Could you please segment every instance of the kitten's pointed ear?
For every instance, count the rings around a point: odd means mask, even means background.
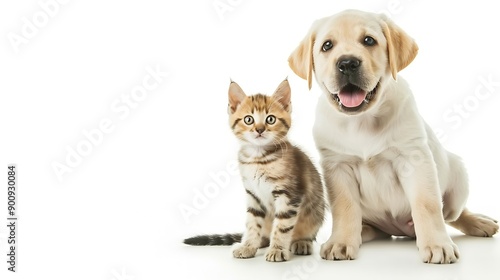
[[[228,112],[229,114],[233,114],[236,110],[239,104],[245,99],[246,95],[241,88],[237,83],[231,80],[231,81],[228,92]]]
[[[291,109],[291,89],[289,83],[287,79],[283,80],[285,81],[282,81],[275,91],[273,95],[273,96],[283,107],[286,111],[290,111]]]

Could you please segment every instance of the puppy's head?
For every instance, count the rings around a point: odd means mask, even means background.
[[[313,24],[308,33],[299,45],[289,57],[289,64],[292,70],[300,77],[308,81],[309,88],[311,88],[313,71],[318,84],[327,95],[330,102],[335,109],[343,113],[352,115],[361,113],[375,107],[382,97],[386,82],[390,79],[396,79],[397,72],[405,68],[416,56],[419,46],[399,27],[383,14],[376,14],[352,10],[348,10],[338,14],[318,20]]]

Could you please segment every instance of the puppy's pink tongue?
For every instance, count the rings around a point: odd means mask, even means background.
[[[357,91],[340,91],[338,95],[343,106],[351,108],[359,106],[362,103],[365,98],[367,93],[365,91],[359,90],[355,90]]]

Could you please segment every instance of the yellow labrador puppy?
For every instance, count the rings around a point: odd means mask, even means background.
[[[310,89],[314,73],[317,83],[323,92],[317,106],[314,133],[315,141],[321,155],[321,163],[332,213],[333,226],[331,237],[321,247],[321,257],[330,260],[356,259],[361,242],[392,235],[415,237],[422,260],[428,263],[453,263],[459,259],[459,250],[445,230],[445,222],[469,235],[478,236],[492,236],[499,230],[496,221],[486,216],[469,212],[465,207],[468,194],[468,181],[465,169],[459,157],[445,150],[438,141],[433,132],[421,117],[409,86],[397,73],[411,63],[418,51],[416,42],[384,15],[348,10],[332,16],[317,20],[303,40],[289,57],[289,65],[297,75],[307,80]]]

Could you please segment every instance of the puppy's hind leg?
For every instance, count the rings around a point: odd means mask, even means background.
[[[498,221],[486,216],[481,214],[471,213],[468,209],[464,209],[463,211],[456,221],[448,222],[449,225],[461,231],[466,234],[471,236],[486,237],[490,237],[497,233],[499,229]]]
[[[466,169],[458,157],[452,153],[448,153],[450,161],[450,169],[454,179],[449,182],[449,186],[443,197],[443,215],[447,224],[459,230],[468,235],[483,237],[490,237],[498,232],[499,226],[496,220],[481,214],[471,213],[465,206],[469,191],[468,190],[468,179]]]

